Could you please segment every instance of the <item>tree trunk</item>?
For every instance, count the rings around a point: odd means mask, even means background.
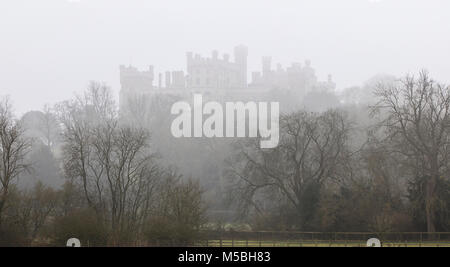
[[[436,175],[433,175],[427,179],[426,186],[426,192],[425,199],[426,209],[427,231],[427,232],[432,233],[436,232],[435,221],[435,212],[434,208],[435,196],[435,189],[436,185],[437,177]]]
[[[0,227],[2,226],[3,218],[3,214],[6,201],[7,191],[4,189],[3,193],[0,198]]]

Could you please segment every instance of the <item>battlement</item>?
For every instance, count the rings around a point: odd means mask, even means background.
[[[220,63],[228,65],[242,65],[247,64],[247,60],[248,48],[245,46],[241,45],[234,48],[234,61],[230,61],[230,54],[226,53],[223,54],[222,57],[219,57],[219,53],[217,50],[213,50],[210,57],[205,57],[200,55],[200,54],[189,52],[186,53],[187,60],[187,64],[190,65],[216,64],[220,64]]]
[[[336,87],[330,75],[328,81],[322,82],[318,81],[315,71],[311,66],[311,61],[307,60],[303,64],[299,63],[294,63],[284,68],[281,64],[277,64],[274,69],[272,66],[272,58],[268,56],[262,58],[262,71],[252,72],[251,79],[251,83],[247,83],[247,68],[248,48],[242,44],[234,48],[233,53],[233,60],[230,59],[230,54],[225,53],[220,56],[217,50],[212,51],[210,57],[206,57],[190,52],[186,53],[186,72],[181,70],[161,72],[157,76],[157,85],[153,86],[154,76],[154,70],[153,66],[149,66],[148,70],[141,71],[132,66],[120,65],[120,80],[123,93],[133,93],[146,92],[151,94],[156,93],[185,92],[208,92],[212,93],[222,91],[241,91],[250,87],[251,90],[267,91],[274,90],[288,90],[305,93],[316,88],[329,88],[331,90]]]
[[[137,68],[130,65],[131,66],[120,65],[120,71],[121,75],[125,76],[132,75],[136,75],[145,76],[150,79],[153,79],[154,77],[154,67],[151,65],[150,65],[148,70],[144,71],[139,71]]]
[[[225,53],[222,57],[219,57],[219,52],[216,50],[212,51],[211,57],[203,57],[198,54],[194,54],[191,52],[186,53],[187,61],[187,71],[188,75],[187,80],[187,86],[195,90],[216,89],[243,88],[247,87],[247,47],[241,45],[234,48],[234,61],[230,61],[230,55]]]
[[[233,62],[230,62],[230,55],[228,54],[223,54],[222,57],[219,57],[218,51],[214,50],[211,57],[204,57],[199,54],[194,54],[191,52],[189,52],[185,55],[187,55],[187,60],[188,64],[192,65],[213,64],[221,63],[226,64],[233,64]]]
[[[147,90],[153,88],[154,72],[154,67],[149,65],[149,69],[145,71],[140,71],[136,68],[132,66],[127,66],[121,65],[119,69],[120,69],[120,81],[122,89],[132,91],[142,91]]]

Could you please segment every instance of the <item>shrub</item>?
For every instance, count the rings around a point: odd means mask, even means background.
[[[85,209],[81,210],[76,210],[63,217],[56,219],[54,223],[54,245],[59,246],[65,246],[68,239],[72,238],[76,238],[80,240],[83,246],[103,246],[107,245],[108,232],[104,224],[96,215],[93,211]]]

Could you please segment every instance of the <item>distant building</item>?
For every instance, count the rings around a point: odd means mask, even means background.
[[[326,88],[333,91],[335,87],[330,75],[327,82],[318,82],[315,71],[311,66],[311,62],[307,60],[303,66],[299,63],[292,63],[290,67],[284,68],[279,64],[273,70],[271,57],[262,57],[262,71],[252,72],[251,83],[247,81],[248,72],[247,67],[248,47],[241,45],[234,48],[233,60],[228,53],[220,56],[218,51],[213,51],[210,57],[203,57],[188,51],[186,55],[186,74],[182,70],[159,73],[156,86],[154,82],[154,69],[151,65],[147,71],[140,71],[133,67],[120,66],[120,77],[121,89],[120,96],[121,108],[126,108],[124,99],[134,96],[140,97],[158,95],[173,95],[183,98],[191,97],[195,93],[201,93],[207,98],[219,101],[230,100],[254,101],[263,100],[273,100],[274,94],[279,95],[281,101],[290,101],[294,103],[300,103],[304,96],[311,91]]]
[[[153,66],[149,66],[149,70],[145,71],[140,71],[136,68],[131,66],[127,67],[121,64],[120,69],[120,77],[121,89],[125,91],[142,92],[153,89],[154,71]]]
[[[187,81],[186,86],[194,91],[214,91],[218,89],[241,89],[247,87],[247,56],[248,54],[246,46],[237,46],[234,51],[234,61],[231,61],[229,54],[224,54],[222,58],[219,58],[217,51],[212,51],[212,58],[204,58],[197,54],[193,55],[191,51],[187,53],[187,69],[188,75],[186,78]]]
[[[276,69],[272,69],[271,57],[263,57],[262,62],[262,72],[252,72],[252,83],[248,86],[256,88],[261,88],[267,90],[289,90],[296,93],[297,95],[304,96],[307,92],[312,90],[316,87],[318,83],[315,71],[311,66],[311,62],[307,60],[304,67],[302,67],[301,63],[293,63],[285,69],[278,63]]]

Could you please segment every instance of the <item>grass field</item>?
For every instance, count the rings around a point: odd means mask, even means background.
[[[202,247],[366,247],[366,241],[347,241],[343,240],[335,241],[307,240],[295,241],[296,240],[276,241],[268,241],[246,240],[204,240],[206,241],[199,242],[195,245]],[[450,241],[446,242],[442,242],[424,241],[422,242],[418,241],[404,242],[383,242],[382,245],[384,247],[450,247]]]

